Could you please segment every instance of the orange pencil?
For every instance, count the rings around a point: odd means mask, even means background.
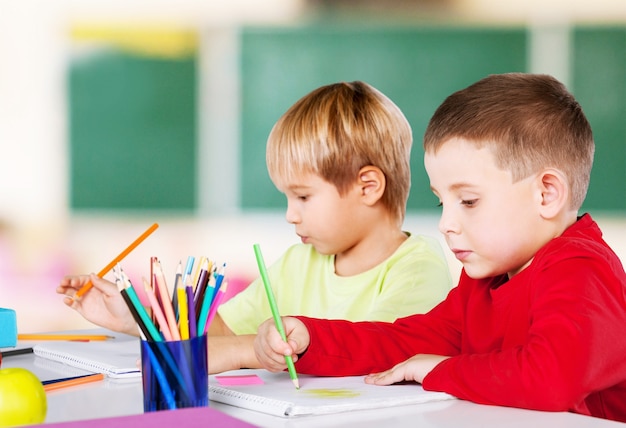
[[[124,250],[106,266],[98,273],[98,277],[102,277],[106,274],[119,262],[124,258],[144,240],[152,233],[158,228],[158,224],[156,222],[150,227]],[[92,286],[91,282],[89,281],[82,286],[75,294],[75,298],[79,298],[87,292]]]
[[[47,340],[60,341],[102,341],[111,339],[115,338],[112,336],[104,335],[82,334],[18,334],[18,340],[43,341]]]
[[[101,373],[96,374],[78,377],[56,382],[44,384],[43,387],[46,392],[60,389],[73,386],[80,385],[97,381],[105,379],[105,375]]]

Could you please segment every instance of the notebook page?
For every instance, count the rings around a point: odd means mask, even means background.
[[[112,378],[141,377],[141,373],[138,364],[140,357],[140,343],[139,338],[125,335],[116,335],[114,339],[103,341],[80,342],[76,341],[43,341],[32,347],[36,356],[64,363],[70,366],[97,373],[103,373]]]
[[[419,384],[413,383],[385,386],[378,386],[365,384],[363,376],[345,377],[320,377],[299,375],[300,389],[295,388],[287,373],[272,373],[262,370],[243,370],[221,374],[230,376],[255,374],[263,380],[263,384],[223,385],[219,383],[219,375],[212,375],[209,379],[209,400],[283,417],[326,414],[350,411],[422,403],[455,398],[447,393],[426,391]]]

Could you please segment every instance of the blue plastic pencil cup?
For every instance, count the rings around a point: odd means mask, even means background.
[[[144,412],[149,412],[163,410],[171,410],[179,408],[208,406],[207,335],[202,335],[187,340],[173,341],[141,341],[142,376],[144,405]]]

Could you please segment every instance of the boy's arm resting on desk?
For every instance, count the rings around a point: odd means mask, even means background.
[[[216,313],[207,331],[208,336],[233,336],[234,333],[223,320],[219,313]]]
[[[413,381],[418,383],[422,383],[424,378],[440,363],[451,357],[436,355],[422,354],[418,354],[395,366],[391,369],[383,372],[367,375],[364,382],[379,385],[389,385],[400,382],[407,381]]]
[[[253,344],[256,335],[235,335],[217,313],[209,328],[207,341],[208,351],[209,374],[221,373],[225,371],[246,368],[261,368],[255,356]]]
[[[256,358],[253,345],[256,335],[233,335],[229,336],[210,336],[207,341],[208,351],[209,374],[220,373],[226,371],[247,368],[262,368]]]

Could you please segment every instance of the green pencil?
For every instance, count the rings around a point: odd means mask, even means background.
[[[267,296],[276,327],[283,340],[286,342],[287,340],[282,321],[280,316],[278,310],[270,283],[265,264],[260,248],[259,244],[253,244],[256,259],[263,283],[264,284]],[[299,389],[299,383],[294,365],[293,360],[291,355],[286,355],[285,358],[291,379],[297,389]]]

